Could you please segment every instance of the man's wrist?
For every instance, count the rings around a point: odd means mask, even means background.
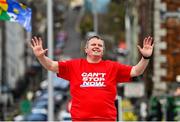
[[[147,60],[151,59],[151,56],[149,56],[147,57],[142,55],[143,58]]]
[[[41,59],[45,58],[45,55],[36,56],[38,57],[36,58]]]

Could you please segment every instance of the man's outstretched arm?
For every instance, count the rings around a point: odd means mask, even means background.
[[[146,37],[143,41],[143,45],[142,49],[138,44],[138,48],[140,52],[142,55],[142,57],[138,64],[134,66],[133,67],[130,74],[132,76],[130,77],[135,77],[140,75],[143,74],[143,73],[145,70],[149,62],[149,60],[152,54],[154,45],[152,37],[148,36],[150,37]]]
[[[34,39],[33,37],[30,45],[33,50],[34,53],[37,58],[43,67],[48,70],[58,73],[58,62],[56,61],[54,61],[46,56],[45,53],[46,53],[48,49],[43,49],[42,43],[42,39],[40,38],[34,37]]]

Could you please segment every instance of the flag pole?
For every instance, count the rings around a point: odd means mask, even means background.
[[[95,33],[98,34],[98,21],[97,8],[97,4],[96,6],[97,2],[96,0],[93,0],[93,4],[92,2],[93,6],[93,28]]]
[[[53,3],[52,5],[52,0],[47,0],[47,34],[48,38],[47,36],[48,42],[48,57],[51,59],[53,59],[53,23],[52,25],[53,21],[53,14],[52,9]],[[54,121],[54,106],[53,91],[53,86],[52,79],[53,73],[50,71],[48,71],[48,121]]]

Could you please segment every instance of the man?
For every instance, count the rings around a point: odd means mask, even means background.
[[[42,42],[41,38],[34,37],[32,40],[31,46],[35,55],[38,59],[41,64],[48,70],[55,72],[60,77],[70,81],[70,91],[72,99],[71,115],[73,121],[85,120],[94,121],[92,120],[115,121],[117,116],[116,109],[114,103],[117,92],[116,89],[116,84],[119,82],[126,82],[130,81],[130,78],[141,75],[144,71],[147,66],[153,51],[153,44],[152,37],[148,37],[144,39],[143,44],[143,49],[138,44],[138,48],[142,56],[142,57],[138,64],[134,66],[130,66],[121,64],[120,63],[108,60],[102,60],[103,53],[105,48],[104,42],[101,38],[97,36],[93,36],[87,40],[85,48],[85,53],[87,54],[86,59],[75,59],[67,61],[62,62],[54,61],[45,56],[47,49],[43,49]]]

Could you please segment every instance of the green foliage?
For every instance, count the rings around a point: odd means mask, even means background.
[[[113,2],[111,2],[108,7],[108,12],[105,14],[99,14],[98,17],[98,28],[99,34],[103,34],[110,35],[114,36],[117,41],[119,41],[120,37],[122,39],[124,39],[124,33],[125,25],[124,27],[125,21],[124,22],[125,12],[125,8],[124,1],[123,1],[119,3]],[[82,20],[81,19],[80,27],[80,31],[83,36],[89,31],[93,31],[93,18],[92,13],[85,13],[85,14]]]
[[[90,14],[86,14],[82,19],[80,25],[80,31],[83,36],[85,36],[85,34],[89,31],[93,31],[93,24],[92,15]]]
[[[125,35],[124,34],[125,25],[124,27],[125,21],[124,22],[125,13],[125,8],[123,2],[120,4],[119,4],[112,2],[109,6],[109,12],[105,17],[107,20],[107,22],[106,22],[108,26],[107,28],[108,29],[104,31],[108,34],[114,35],[115,38],[118,42],[120,38],[125,38],[121,36]]]
[[[109,22],[112,22],[112,18],[113,20],[114,24],[113,22],[114,29],[119,29],[117,30],[121,29],[119,30],[124,30],[124,23],[125,9],[124,4],[121,4],[111,3],[109,7],[109,12],[108,17],[109,15],[108,19],[109,17]]]

